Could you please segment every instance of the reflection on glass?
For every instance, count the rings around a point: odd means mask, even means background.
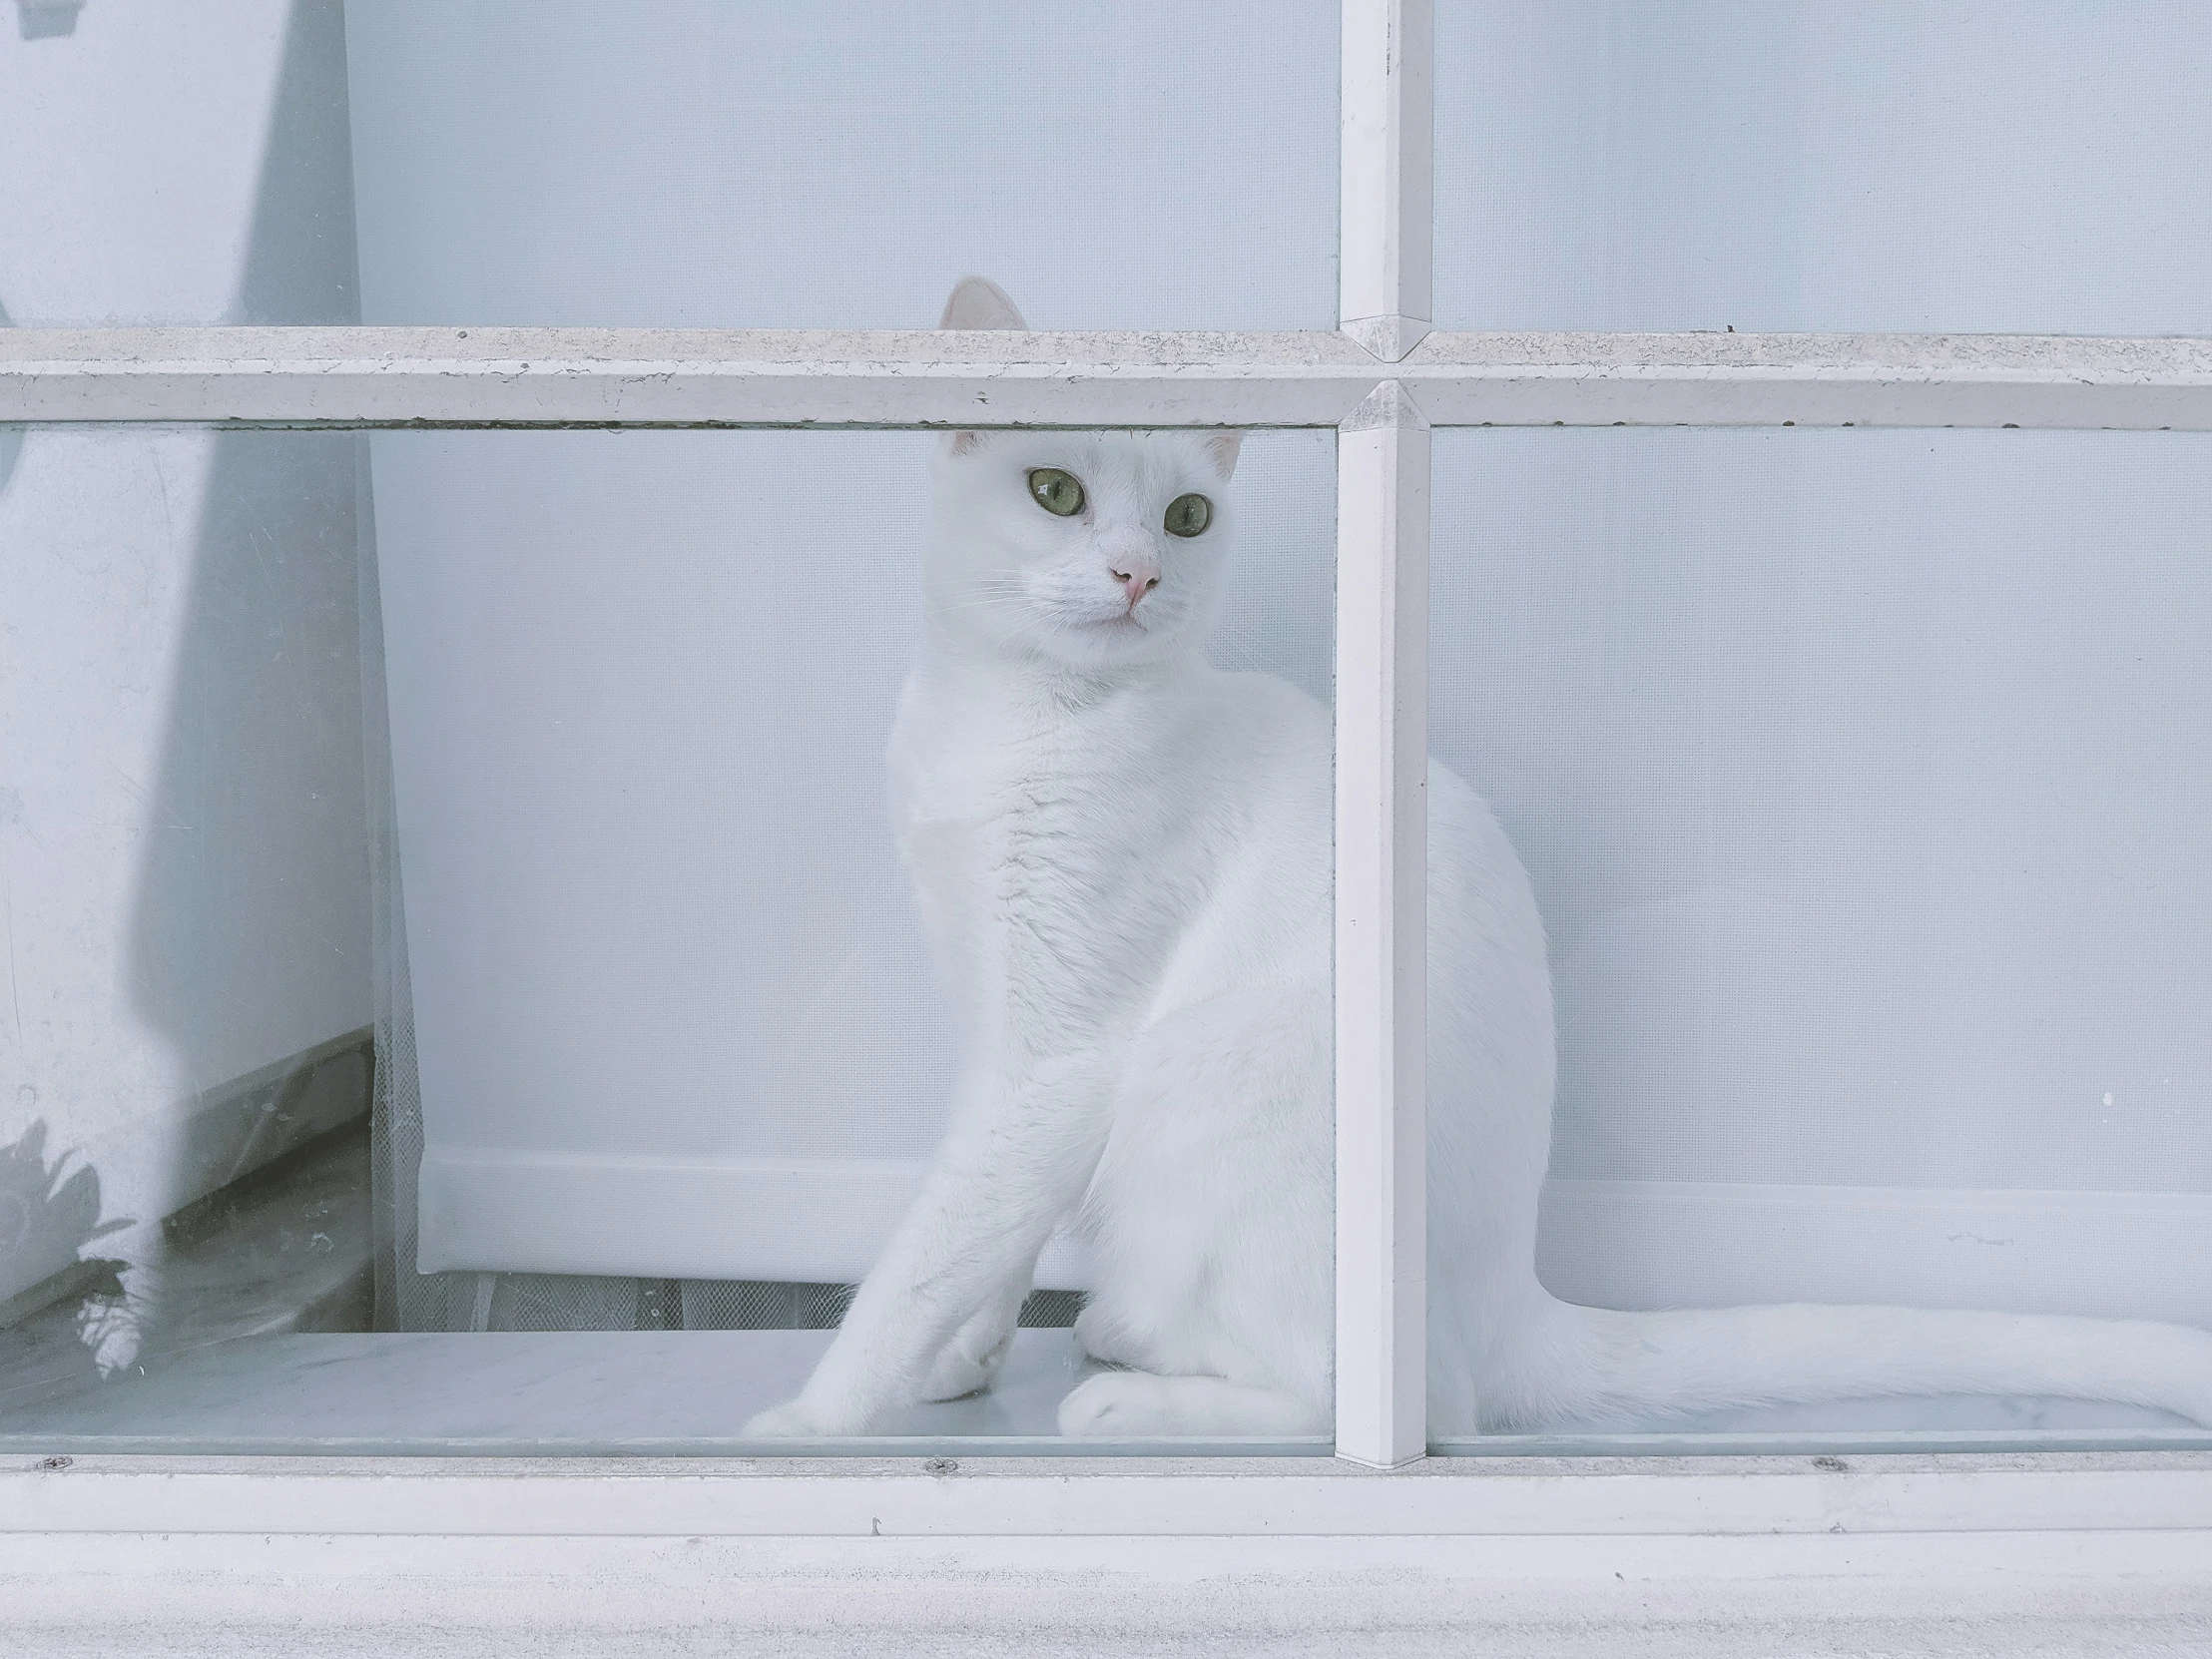
[[[38,1402],[104,1375],[134,1382],[170,1355],[286,1317],[365,1320],[368,1300],[364,1124],[370,1077],[371,945],[356,560],[356,439],[276,434],[31,432],[0,490],[0,541],[10,557],[9,641],[0,670],[0,871],[12,948],[0,1011],[0,1433],[37,1420]],[[261,1169],[285,1171],[293,1202],[246,1235],[241,1259],[208,1244],[238,1210],[237,1182]]]
[[[2212,591],[2202,555],[2207,441],[2196,435],[1667,432],[1451,433],[1438,438],[1431,712],[1437,754],[1489,798],[1518,855],[1491,839],[1471,866],[1452,843],[1470,810],[1439,774],[1430,951],[1432,1433],[1830,1434],[2172,1435],[2212,1422],[2212,1295],[2199,1241],[2211,1212],[2212,891],[2203,850],[2212,787],[2201,741],[2212,707],[2202,636]],[[1519,932],[1531,895],[1545,925],[1556,1018],[1556,1112],[1541,957],[1470,975]]]

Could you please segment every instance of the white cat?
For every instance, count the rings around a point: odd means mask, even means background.
[[[928,1178],[802,1393],[747,1425],[757,1435],[862,1434],[902,1407],[983,1387],[1004,1356],[1042,1244],[1072,1214],[1094,1278],[1075,1336],[1087,1352],[1122,1367],[1082,1382],[1058,1411],[1066,1435],[1289,1435],[1327,1432],[1333,1400],[1332,722],[1325,708],[1279,679],[1215,670],[1202,653],[1236,532],[1236,434],[1009,432],[949,436],[935,458],[924,643],[901,697],[889,759],[892,823],[957,1012],[962,1071],[948,1131]],[[1564,1305],[1541,1288],[1532,1266],[1554,1078],[1553,1017],[1543,929],[1524,868],[1481,800],[1434,764],[1429,772],[1429,1380],[1432,1434],[1627,1423],[1706,1407],[1900,1393],[2054,1395],[2138,1402],[2212,1424],[2212,1333],[2148,1323],[1857,1307],[1782,1306],[1635,1314]],[[944,327],[1025,327],[1001,291],[972,277],[953,291]]]

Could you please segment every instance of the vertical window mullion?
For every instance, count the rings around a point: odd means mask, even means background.
[[[1425,1445],[1425,1242],[1424,1181],[1426,701],[1428,426],[1397,381],[1380,385],[1340,427],[1336,722],[1337,1451],[1341,1457],[1390,1467],[1421,1455]]]
[[[1425,1108],[1426,686],[1429,426],[1395,380],[1382,382],[1340,427],[1336,685],[1336,1438],[1339,1457],[1383,1468],[1418,1458],[1425,1451]],[[1347,0],[1344,8],[1341,326],[1386,362],[1400,360],[1428,329],[1430,278],[1429,0]]]
[[[1344,0],[1341,75],[1340,326],[1384,361],[1400,361],[1430,329],[1432,306],[1432,0]]]

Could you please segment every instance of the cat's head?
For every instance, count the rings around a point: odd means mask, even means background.
[[[963,649],[1014,655],[1097,674],[1157,662],[1198,649],[1219,607],[1236,517],[1228,495],[1242,434],[1222,431],[1084,431],[954,432],[940,440],[933,468],[933,524],[926,580],[931,620]],[[1013,303],[992,283],[970,276],[952,290],[941,327],[1025,329]]]

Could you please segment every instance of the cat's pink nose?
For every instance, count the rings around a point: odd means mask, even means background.
[[[1109,567],[1112,577],[1121,585],[1127,596],[1129,609],[1133,612],[1140,600],[1160,584],[1159,565],[1157,559],[1149,555],[1126,553],[1113,559]]]

